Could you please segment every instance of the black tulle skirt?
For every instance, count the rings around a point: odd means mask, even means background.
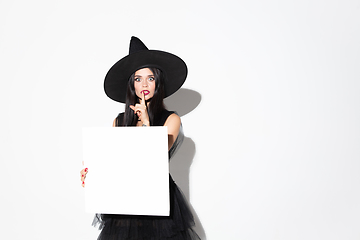
[[[194,219],[184,195],[174,182],[170,175],[170,216],[150,216],[128,215],[100,214],[96,214],[93,222],[93,226],[98,226],[101,232],[97,240],[120,240],[124,239],[131,240],[129,239],[138,240],[160,240],[164,239],[185,240],[200,239],[193,229],[194,223]]]

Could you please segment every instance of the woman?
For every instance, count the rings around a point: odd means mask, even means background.
[[[149,50],[137,37],[132,37],[130,43],[129,55],[120,60],[110,69],[105,78],[104,86],[107,96],[116,101],[121,102],[126,104],[124,113],[119,114],[113,123],[113,127],[124,126],[136,126],[140,127],[157,126],[167,126],[168,130],[168,141],[169,159],[172,157],[181,144],[184,138],[182,130],[180,117],[176,113],[166,110],[162,100],[175,92],[181,87],[185,80],[187,75],[187,68],[185,63],[178,57],[172,54],[166,52],[155,50]],[[163,239],[200,239],[197,234],[193,231],[194,220],[188,205],[183,195],[170,176],[170,217],[149,216],[102,214],[96,214],[93,224],[94,226],[98,225],[101,230],[98,240],[119,239],[152,239],[156,240]],[[88,172],[88,168],[81,170],[81,176],[82,186],[85,186],[85,179]]]

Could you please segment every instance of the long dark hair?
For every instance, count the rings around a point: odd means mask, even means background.
[[[149,68],[153,74],[155,79],[155,89],[154,94],[152,98],[145,102],[152,102],[147,107],[151,127],[152,126],[158,126],[162,111],[166,109],[163,102],[164,94],[164,76],[160,69],[156,68]],[[130,105],[136,106],[135,104],[140,102],[135,92],[134,84],[135,72],[130,76],[128,83],[127,89],[126,100],[125,112],[122,126],[135,126],[137,123],[138,117],[130,107]]]

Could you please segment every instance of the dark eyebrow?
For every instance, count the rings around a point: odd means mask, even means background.
[[[133,77],[142,77],[142,75],[136,75]],[[154,77],[154,75],[149,75],[146,77]]]

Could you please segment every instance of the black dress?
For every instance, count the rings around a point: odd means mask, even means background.
[[[102,230],[97,240],[120,240],[124,239],[143,240],[154,240],[173,239],[182,240],[187,239],[191,240],[196,239],[200,239],[199,237],[192,228],[194,225],[194,219],[186,199],[181,191],[175,183],[169,174],[170,188],[170,216],[151,216],[129,215],[101,214],[96,214],[93,222],[93,226],[98,226]],[[178,136],[169,152],[169,161],[184,140],[184,135],[181,127]],[[164,125],[166,120],[173,112],[165,110],[162,115],[158,125]],[[120,113],[116,121],[117,126],[122,125],[123,113]],[[118,196],[122,196],[120,192]]]

